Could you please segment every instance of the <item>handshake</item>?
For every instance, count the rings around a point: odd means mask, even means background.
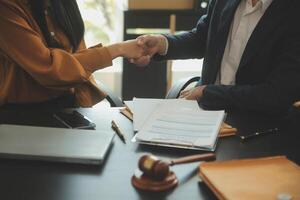
[[[113,58],[113,59],[119,56],[121,56],[128,59],[130,62],[139,66],[145,66],[149,64],[153,55],[158,54],[162,55],[165,54],[166,49],[167,45],[167,42],[165,37],[161,35],[144,35],[132,40],[130,40],[119,43],[109,46],[109,50]]]
[[[134,40],[130,40],[115,44],[107,47],[113,58],[113,59],[120,56],[127,58],[130,62],[139,66],[144,66],[148,65],[152,57],[156,54],[165,55],[167,50],[167,39],[162,35],[144,35],[139,37]],[[179,98],[184,98],[190,100],[199,100],[202,98],[203,92],[206,86],[202,85],[191,89],[187,90],[181,92]]]

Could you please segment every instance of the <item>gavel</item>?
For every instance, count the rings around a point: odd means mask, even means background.
[[[140,158],[138,165],[140,170],[147,176],[152,178],[153,179],[158,180],[162,180],[166,178],[170,172],[170,166],[176,165],[179,164],[189,163],[199,161],[211,161],[216,159],[216,157],[214,153],[209,153],[205,154],[202,154],[189,156],[169,161],[163,161],[152,155],[145,155]]]

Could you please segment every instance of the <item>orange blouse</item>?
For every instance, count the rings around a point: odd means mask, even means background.
[[[0,0],[0,105],[8,103],[30,103],[41,102],[56,98],[62,95],[73,93],[79,106],[86,107],[92,106],[102,100],[106,95],[97,86],[92,74],[96,70],[112,65],[112,58],[106,47],[100,45],[87,49],[83,41],[76,52],[72,53],[70,43],[64,34],[52,23],[50,18],[47,16],[49,30],[55,34],[56,39],[65,49],[48,48],[46,42],[40,29],[30,12],[30,8],[26,0]]]

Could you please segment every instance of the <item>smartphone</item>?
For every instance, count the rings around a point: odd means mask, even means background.
[[[66,128],[77,129],[95,129],[96,127],[95,123],[94,123],[89,119],[85,116],[76,111],[71,111],[73,112],[57,112],[53,114],[53,117],[61,124]]]

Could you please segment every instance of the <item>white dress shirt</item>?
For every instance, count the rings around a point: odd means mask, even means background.
[[[235,85],[235,76],[239,66],[240,61],[246,46],[250,37],[259,21],[264,14],[268,7],[269,7],[273,0],[259,0],[253,7],[252,0],[242,0],[237,9],[232,23],[230,29],[228,37],[227,42],[223,56],[219,73],[217,77],[216,84],[229,85]],[[165,52],[161,55],[166,55],[168,51],[168,41],[165,37],[166,47]]]
[[[234,19],[231,26],[221,64],[221,67],[215,84],[231,85],[235,85],[235,77],[243,54],[246,46],[250,37],[259,21],[273,0],[259,0],[253,7],[252,0],[242,0],[235,13]]]

